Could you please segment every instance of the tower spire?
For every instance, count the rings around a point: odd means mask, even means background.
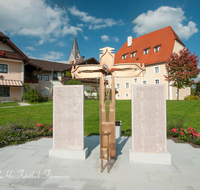
[[[80,58],[81,58],[77,42],[76,37],[76,31],[74,34],[74,39],[70,55],[69,60],[70,64],[77,63]]]

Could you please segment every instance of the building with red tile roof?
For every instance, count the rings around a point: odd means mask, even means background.
[[[132,63],[139,63],[144,64],[146,68],[146,72],[144,76],[135,78],[127,78],[122,79],[116,78],[116,89],[117,87],[119,92],[116,96],[117,99],[131,99],[131,84],[166,84],[166,98],[171,100],[176,99],[176,88],[169,85],[164,76],[166,73],[165,65],[169,57],[173,52],[177,53],[186,46],[185,45],[174,31],[171,26],[169,26],[164,28],[133,39],[129,36],[123,46],[119,49],[115,55],[115,64]],[[190,88],[180,90],[180,98],[181,99],[190,94]]]

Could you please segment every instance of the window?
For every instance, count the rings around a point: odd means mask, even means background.
[[[122,60],[125,60],[128,54],[124,54],[123,56],[122,54]]]
[[[49,96],[49,90],[48,89],[44,89],[44,96]]]
[[[146,49],[143,51],[144,55],[147,55],[149,51],[149,47],[148,49]]]
[[[159,52],[160,46],[156,46],[155,48],[154,46],[154,52]]]
[[[145,68],[145,76],[147,73],[147,68]]]
[[[8,86],[0,86],[0,97],[10,97],[10,87]]]
[[[120,84],[118,82],[116,85],[117,90],[118,89],[120,88]]]
[[[129,94],[127,93],[125,93],[125,98],[128,98],[129,96]]]
[[[154,82],[155,84],[159,84],[159,79],[155,79]]]
[[[154,73],[159,73],[159,66],[155,66],[157,67],[154,67]]]
[[[134,58],[136,54],[136,52],[134,52],[130,54],[131,58]]]
[[[49,75],[44,75],[44,81],[49,81]]]
[[[57,72],[53,72],[53,77],[57,78],[55,77],[57,77]]]
[[[129,82],[126,82],[125,84],[125,88],[129,88]]]
[[[133,81],[135,83],[137,83],[138,79],[137,81],[137,78],[134,78]]]
[[[116,97],[117,99],[120,98],[120,94],[116,94]]]
[[[37,74],[37,77],[39,81],[42,81],[42,75],[41,74]]]
[[[142,84],[147,84],[147,82],[148,81],[144,80],[143,79]]]
[[[58,72],[53,72],[53,80],[58,80],[57,73]]]
[[[8,73],[8,65],[2,64],[0,64],[0,73]]]

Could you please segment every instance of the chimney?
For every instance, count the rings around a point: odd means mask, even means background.
[[[132,44],[132,36],[128,36],[127,39],[127,45],[129,48]]]

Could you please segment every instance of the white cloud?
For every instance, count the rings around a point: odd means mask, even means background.
[[[108,27],[110,27],[114,25],[123,25],[123,21],[121,20],[120,19],[117,23],[114,19],[111,18],[110,20],[110,18],[106,19],[98,18],[88,15],[88,13],[81,11],[80,11],[74,6],[70,8],[69,9],[70,13],[75,16],[79,17],[82,21],[88,23],[92,23],[89,25],[89,29],[98,29]]]
[[[186,18],[184,15],[184,11],[180,8],[175,8],[167,6],[162,6],[158,8],[158,9],[154,11],[150,10],[146,13],[143,13],[133,20],[132,23],[137,25],[133,28],[133,32],[137,33],[138,35],[142,35],[153,31],[167,26],[171,26],[175,31],[180,38],[186,39],[190,38],[193,34],[198,32],[198,30],[196,27],[196,23],[192,22],[194,21],[189,21],[187,25],[185,27],[182,23]]]
[[[51,43],[56,41],[56,39],[54,38],[50,38],[48,41]]]
[[[102,41],[107,42],[105,41],[110,41],[109,36],[105,35],[102,35],[101,37]]]
[[[89,38],[90,37],[84,36],[85,41],[87,41]]]
[[[70,8],[69,9],[69,10],[72,15],[80,17],[82,21],[87,22],[98,23],[102,22],[103,19],[92,17],[94,16],[89,16],[88,13],[82,12],[75,8],[77,7],[74,6]]]
[[[53,7],[49,6],[44,0],[22,0],[18,1],[14,0],[0,0],[0,19],[0,24],[2,32],[10,32],[11,35],[15,34],[22,35],[29,35],[37,37],[41,39],[38,45],[45,43],[50,38],[56,38],[62,35],[71,34],[75,31],[81,31],[82,29],[78,27],[69,26],[67,14],[65,10],[60,8],[56,5]]]
[[[77,24],[77,27],[81,27],[85,26],[81,23],[82,24]]]
[[[119,38],[117,37],[113,37],[113,38],[115,42],[119,42]]]
[[[61,41],[58,43],[58,47],[59,46],[63,47],[67,45],[65,44]]]
[[[82,29],[78,27],[70,26],[64,26],[63,31],[64,36],[66,34],[76,34],[78,30],[79,31],[82,31]]]
[[[34,51],[35,49],[33,47],[29,46],[25,48],[27,49],[26,50]]]
[[[42,57],[46,60],[54,60],[59,59],[63,56],[65,55],[61,52],[50,51],[48,54],[44,54]]]
[[[40,40],[37,44],[37,45],[41,45],[44,44],[44,40]]]

